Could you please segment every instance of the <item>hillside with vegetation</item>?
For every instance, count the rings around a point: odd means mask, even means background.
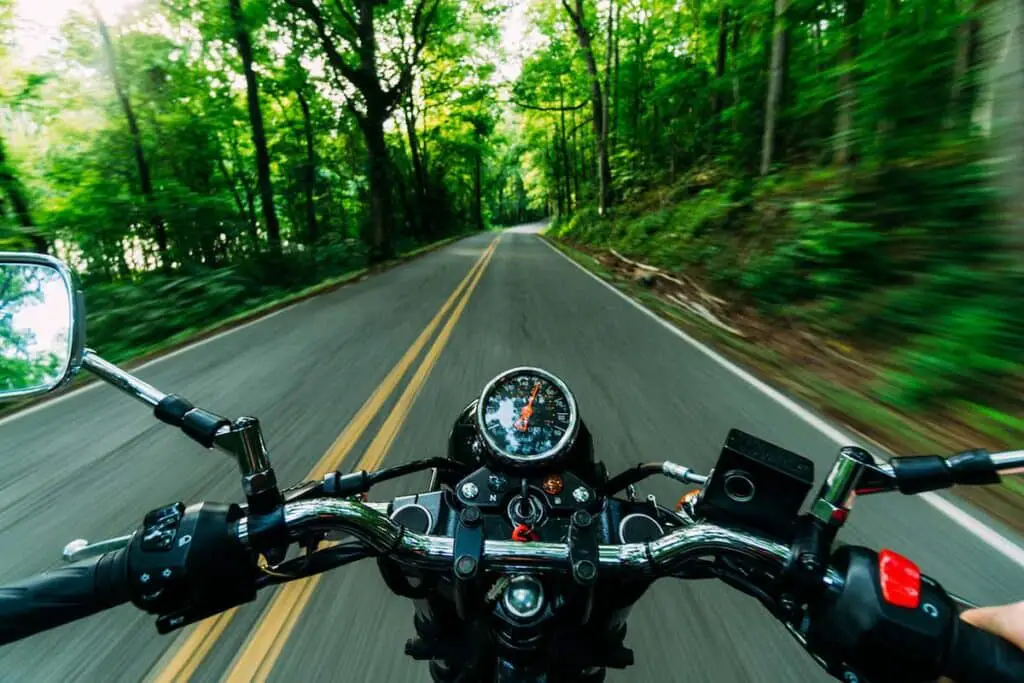
[[[839,0],[675,3],[653,0],[564,0],[535,6],[534,19],[540,38],[513,90],[521,112],[528,167],[542,177],[557,239],[597,258],[580,260],[631,285],[635,294],[853,426],[897,448],[920,450],[978,444],[1001,447],[1024,443],[1024,266],[1020,203],[1022,69],[1019,8],[1012,3]]]

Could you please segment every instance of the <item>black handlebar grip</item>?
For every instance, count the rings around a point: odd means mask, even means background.
[[[0,588],[0,644],[6,644],[127,602],[130,598],[130,589],[127,574],[127,550],[121,549],[103,555],[53,569],[42,574]]]
[[[225,418],[202,409],[195,408],[186,413],[182,419],[181,429],[186,435],[207,448],[213,447],[217,433],[223,427],[230,426],[230,421]]]
[[[1024,683],[1024,651],[1005,639],[976,627],[958,618],[945,662],[943,674],[957,683]]]
[[[176,427],[181,427],[185,416],[188,412],[194,409],[194,406],[188,401],[182,397],[174,394],[170,394],[165,396],[154,408],[154,416],[161,421]]]

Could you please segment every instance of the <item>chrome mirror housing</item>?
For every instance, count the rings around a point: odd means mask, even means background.
[[[22,399],[54,391],[69,381],[81,366],[84,346],[84,308],[81,295],[72,272],[63,262],[50,256],[32,253],[0,252],[0,400]]]

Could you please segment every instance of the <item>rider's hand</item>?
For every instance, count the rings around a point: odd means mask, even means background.
[[[974,626],[1004,638],[1018,647],[1024,650],[1024,601],[1000,606],[984,607],[965,611],[959,616],[965,621]],[[954,683],[951,679],[943,678],[938,683]]]
[[[975,626],[1000,636],[1024,650],[1024,601],[1015,603],[1001,606],[985,607],[966,611],[960,615],[962,619]]]

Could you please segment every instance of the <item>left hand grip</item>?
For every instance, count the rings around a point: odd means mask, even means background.
[[[130,598],[125,549],[121,549],[76,563],[59,567],[27,579],[0,588],[0,644],[6,644],[127,602]]]

